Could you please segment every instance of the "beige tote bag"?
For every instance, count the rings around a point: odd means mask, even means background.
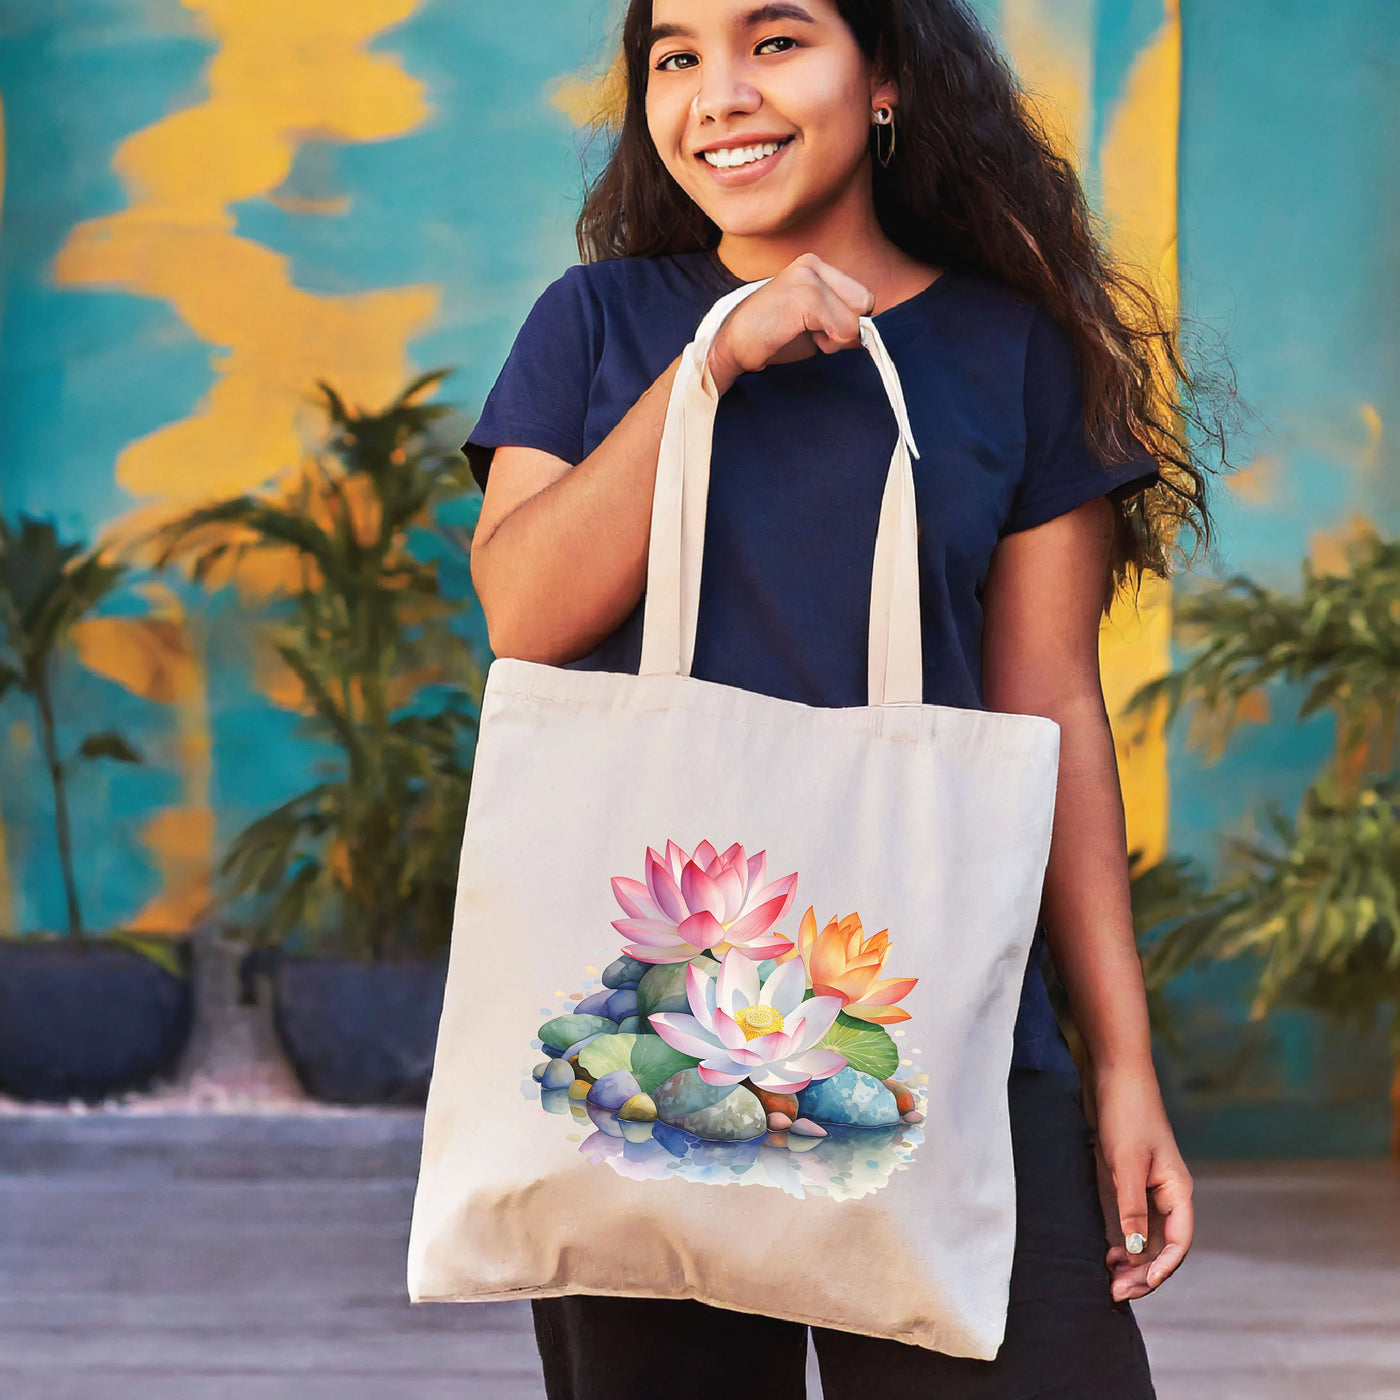
[[[888,1338],[961,1356],[993,1358],[1004,1334],[1017,1211],[1007,1094],[1013,1030],[1048,857],[1059,746],[1059,726],[1045,718],[924,705],[912,437],[897,373],[872,319],[861,318],[861,341],[876,363],[899,428],[874,542],[867,706],[817,708],[691,677],[716,391],[704,359],[723,317],[764,282],[752,282],[717,300],[682,356],[667,409],[654,492],[640,675],[604,673],[499,657],[488,670],[460,868],[453,938],[408,1251],[408,1291],[413,1301],[487,1301],[577,1293],[678,1298]]]

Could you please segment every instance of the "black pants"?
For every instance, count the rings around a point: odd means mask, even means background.
[[[1130,1303],[1112,1299],[1103,1210],[1098,1194],[1092,1135],[1084,1115],[1079,1080],[1073,1073],[1013,1068],[1007,1084],[1019,1207],[1006,1336],[993,1361],[949,1356],[911,1345],[818,1327],[812,1330],[826,1400],[1100,1400],[1156,1400],[1145,1349]],[[549,1400],[708,1400],[731,1394],[763,1396],[765,1400],[802,1400],[808,1328],[800,1324],[708,1306],[697,1301],[570,1296],[533,1301],[535,1328]]]

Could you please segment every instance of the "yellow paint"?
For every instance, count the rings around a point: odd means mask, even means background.
[[[1339,525],[1310,532],[1308,555],[1314,569],[1321,574],[1344,576],[1350,572],[1351,565],[1347,555],[1348,546],[1363,540],[1376,538],[1378,532],[1373,522],[1359,512],[1354,511]]]
[[[1228,487],[1239,499],[1255,506],[1265,506],[1275,502],[1282,477],[1283,459],[1275,452],[1260,455],[1245,467],[1233,473],[1225,479]]]
[[[208,395],[187,416],[127,445],[117,460],[117,481],[136,497],[189,501],[254,487],[301,454],[315,378],[326,377],[352,400],[387,401],[412,373],[405,345],[435,319],[441,295],[436,286],[412,286],[335,297],[308,293],[293,286],[287,258],[233,232],[233,203],[273,195],[286,180],[299,144],[308,139],[381,140],[411,132],[430,115],[421,84],[402,70],[393,54],[370,54],[368,43],[415,12],[419,0],[304,0],[291,7],[268,0],[184,0],[219,44],[206,69],[208,96],[123,140],[113,162],[129,197],[126,210],[76,226],[54,263],[55,279],[64,286],[111,286],[164,301],[196,337],[217,348]]]
[[[118,617],[83,620],[73,625],[71,635],[78,657],[88,668],[122,685],[133,694],[164,704],[177,704],[199,689],[202,679],[184,627],[175,619],[164,617]]]
[[[1104,215],[1111,228],[1115,253],[1147,270],[1170,309],[1177,305],[1177,134],[1180,98],[1180,20],[1174,0],[1165,0],[1161,27],[1135,60],[1108,123],[1100,155]],[[1149,864],[1166,854],[1169,802],[1166,737],[1161,715],[1130,721],[1121,713],[1128,697],[1140,684],[1170,668],[1171,585],[1155,578],[1143,581],[1136,613],[1130,601],[1120,599],[1100,631],[1100,661],[1105,701],[1111,718],[1122,784],[1130,850],[1142,849]],[[1092,142],[1095,0],[1003,0],[1001,25],[1004,40],[1039,119],[1081,167]]]
[[[1081,167],[1092,143],[1095,21],[1097,0],[1002,0],[1001,32],[1036,116],[1059,150]]]
[[[1370,402],[1362,402],[1359,406],[1359,412],[1367,437],[1367,443],[1365,453],[1365,465],[1372,467],[1379,466],[1382,460],[1381,453],[1383,442],[1383,419],[1378,409]]]
[[[120,142],[112,163],[128,199],[123,211],[76,225],[55,260],[52,274],[60,286],[114,288],[161,301],[209,351],[210,388],[186,415],[127,445],[116,460],[116,479],[138,502],[137,510],[114,528],[113,539],[130,539],[138,526],[200,500],[253,489],[301,457],[323,424],[312,400],[317,378],[327,379],[351,403],[386,403],[413,373],[406,346],[438,316],[440,287],[413,285],[340,296],[313,295],[294,286],[287,258],[235,232],[233,205],[256,197],[331,216],[346,213],[348,201],[332,192],[311,200],[286,188],[298,147],[308,140],[377,141],[403,136],[431,115],[422,84],[405,72],[394,53],[370,53],[369,44],[416,12],[420,0],[181,0],[216,48],[205,70],[205,95]],[[144,827],[166,887],[128,926],[154,932],[184,927],[206,901],[216,835],[209,800],[209,733],[202,661],[173,659],[154,634],[125,633],[132,654],[122,657],[122,631],[93,623],[80,642],[100,670],[140,693],[173,696],[178,722],[172,754],[180,764],[185,797]],[[286,560],[249,557],[239,585],[274,590],[284,580]]]
[[[1112,233],[1115,252],[1147,270],[1167,308],[1174,313],[1179,301],[1177,253],[1178,157],[1181,81],[1181,21],[1175,0],[1165,0],[1162,24],[1131,66],[1121,97],[1108,120],[1100,154],[1104,214]],[[1171,669],[1171,586],[1154,578],[1141,589],[1141,616],[1133,618],[1131,603],[1119,602],[1101,635],[1101,662],[1105,692],[1119,753],[1130,849],[1141,849],[1150,865],[1166,855],[1169,833],[1168,743],[1160,711],[1146,726],[1129,724],[1121,713],[1122,702],[1137,686]]]
[[[211,858],[215,837],[215,820],[210,804],[212,748],[203,665],[190,621],[184,614],[177,594],[159,581],[141,586],[152,608],[146,617],[89,619],[75,624],[71,636],[78,655],[85,665],[142,697],[174,706],[175,735],[145,758],[169,762],[182,776],[182,799],[177,805],[161,810],[145,823],[141,831],[162,876],[161,890],[134,916],[121,922],[125,929],[152,934],[184,934],[207,910],[211,901]]]
[[[622,54],[619,48],[605,73],[592,76],[570,74],[558,80],[549,95],[550,103],[578,128],[619,122],[624,109],[626,93],[626,69]]]
[[[1117,252],[1156,277],[1158,290],[1173,308],[1177,303],[1178,134],[1181,78],[1181,38],[1179,21],[1168,3],[1168,15],[1154,37],[1139,54],[1128,74],[1122,95],[1108,120],[1100,157],[1104,210]]]

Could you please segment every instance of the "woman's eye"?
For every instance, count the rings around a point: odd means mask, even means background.
[[[670,66],[676,59],[684,59],[693,60],[695,56],[689,53],[676,53],[667,56],[655,64],[656,71],[678,71]],[[797,41],[788,36],[775,36],[761,42],[757,47],[757,51],[761,51],[772,44],[777,44],[797,46]]]

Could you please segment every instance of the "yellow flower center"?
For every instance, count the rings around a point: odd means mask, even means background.
[[[735,1016],[736,1021],[744,1032],[747,1041],[766,1034],[783,1030],[784,1024],[782,1015],[773,1007],[762,1004],[753,1004],[740,1009]]]

